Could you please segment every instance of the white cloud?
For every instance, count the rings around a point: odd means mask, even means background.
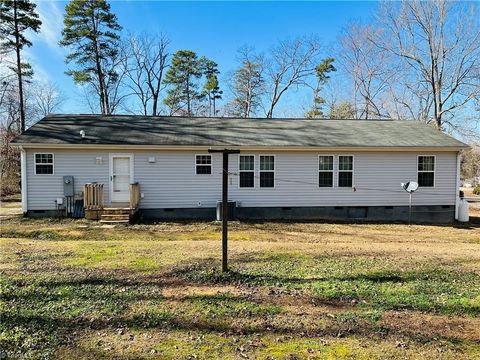
[[[43,42],[51,49],[58,52],[62,52],[62,50],[58,44],[61,38],[61,32],[63,28],[63,11],[62,11],[59,3],[54,1],[36,1],[37,7],[36,9],[42,22],[39,34],[33,34],[38,40]]]
[[[30,63],[32,66],[34,73],[34,79],[35,79],[42,82],[47,82],[51,80],[51,78],[48,72],[41,66],[35,53],[28,48],[24,48],[23,52],[24,58],[25,59],[21,61],[26,61]]]

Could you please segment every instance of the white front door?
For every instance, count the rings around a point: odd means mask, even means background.
[[[118,155],[111,155],[110,160],[110,176],[111,202],[128,202],[130,199],[130,184],[133,183],[133,155],[126,155],[120,154]]]

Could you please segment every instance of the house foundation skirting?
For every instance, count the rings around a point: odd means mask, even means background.
[[[346,221],[399,222],[408,222],[409,216],[409,206],[336,206],[334,207],[239,207],[235,208],[234,218],[238,220],[283,220],[316,221]],[[156,209],[139,209],[140,219],[147,220],[203,220],[210,221],[216,219],[216,208],[158,208]],[[412,207],[411,223],[452,223],[455,218],[455,205],[426,205]],[[35,217],[56,217],[60,214],[55,210],[29,210],[26,216]]]
[[[313,221],[317,220],[350,221],[398,222],[408,222],[409,218],[409,206],[336,206],[334,207],[239,207],[235,208],[234,218],[238,220],[304,220]],[[172,208],[170,209],[140,209],[141,218],[148,220],[212,220],[216,218],[216,208]],[[424,205],[426,206],[412,206],[411,223],[450,223],[454,221],[455,217],[455,205]]]

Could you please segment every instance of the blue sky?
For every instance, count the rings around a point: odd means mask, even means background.
[[[235,67],[235,60],[237,49],[246,44],[253,46],[259,51],[265,51],[278,40],[301,35],[317,34],[324,44],[328,56],[328,47],[334,43],[339,32],[351,19],[369,19],[377,4],[373,2],[211,2],[118,1],[117,1],[112,1],[111,6],[126,34],[130,32],[166,33],[171,40],[171,51],[182,49],[190,49],[217,62],[222,75],[231,72]],[[43,21],[42,32],[32,38],[34,46],[27,51],[27,55],[33,64],[38,79],[54,81],[67,99],[61,110],[68,113],[89,112],[72,80],[63,73],[68,68],[64,61],[66,50],[59,47],[58,42],[61,36],[64,9],[66,2],[39,1],[37,8]],[[302,101],[305,99],[296,99],[294,93],[287,101]]]

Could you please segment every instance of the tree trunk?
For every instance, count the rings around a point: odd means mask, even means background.
[[[153,100],[152,109],[152,116],[157,116],[157,108],[158,104],[157,106],[158,100],[158,94],[153,94],[152,102]]]
[[[106,95],[103,72],[101,67],[100,60],[98,45],[97,40],[97,30],[95,22],[95,14],[93,10],[91,16],[93,31],[95,35],[93,38],[94,47],[95,51],[95,59],[97,75],[99,80],[100,104],[100,109],[102,114],[109,114],[110,112],[108,101],[108,98],[104,95]]]
[[[191,111],[190,96],[189,85],[189,81],[187,78],[186,87],[187,105],[187,116],[191,116]]]
[[[19,98],[20,123],[20,128],[21,132],[24,132],[26,127],[25,120],[25,114],[23,92],[23,85],[22,74],[20,50],[20,44],[18,24],[17,9],[17,0],[14,0],[13,4],[14,6],[14,15],[15,37],[15,42],[17,73],[18,82]]]

